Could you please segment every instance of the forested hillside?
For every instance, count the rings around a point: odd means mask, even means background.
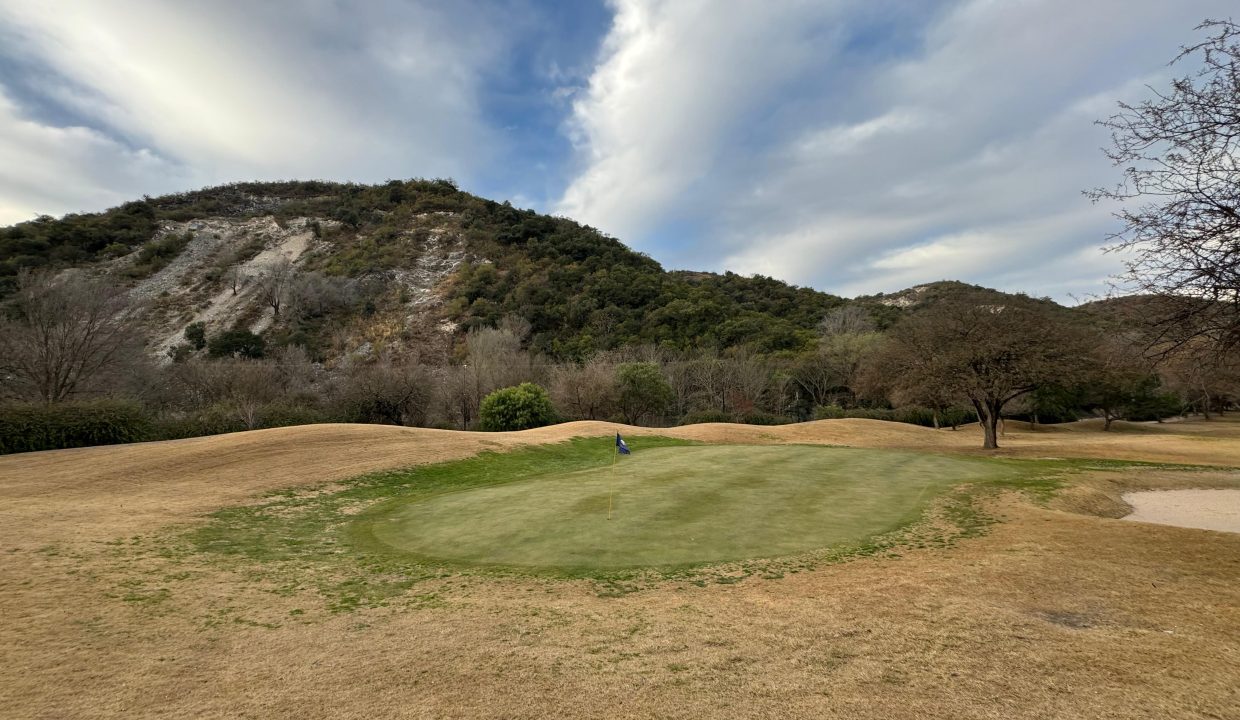
[[[716,420],[767,423],[848,416],[898,420],[948,427],[982,418],[992,444],[995,424],[1002,416],[1050,422],[1096,415],[1106,422],[1226,409],[1240,394],[1240,370],[1233,361],[1186,346],[1156,364],[1142,318],[1157,312],[1153,299],[1126,298],[1068,309],[1046,300],[947,281],[850,300],[760,276],[664,270],[658,262],[589,227],[469,195],[446,180],[413,180],[372,186],[317,182],[244,183],[128,203],[103,213],[44,218],[0,230],[0,371],[4,380],[0,420],[0,451],[172,437],[320,421],[496,428],[566,419],[613,419],[659,425]]]
[[[479,198],[456,188],[450,181],[413,181],[370,186],[317,182],[239,184],[128,203],[105,213],[40,219],[0,230],[0,292],[11,293],[22,269],[80,266],[108,273],[129,286],[160,272],[191,244],[194,227],[216,218],[235,223],[269,217],[282,229],[299,222],[313,228],[315,245],[297,259],[300,268],[340,285],[341,280],[398,282],[443,241],[460,246],[461,258],[430,287],[410,288],[438,293],[434,316],[418,318],[418,326],[445,320],[461,330],[492,326],[509,314],[530,322],[529,348],[559,359],[581,359],[594,352],[643,342],[673,348],[753,346],[763,352],[804,349],[813,343],[815,325],[842,299],[768,278],[664,271],[658,263],[588,226]],[[314,344],[315,354],[324,359],[333,353],[321,336],[326,325],[335,328],[359,313],[375,311],[385,298],[370,297],[355,305],[331,308],[332,317],[294,318],[285,323],[286,334]],[[206,284],[222,288],[232,269],[273,242],[255,227],[243,247],[202,261],[202,268],[168,292]]]

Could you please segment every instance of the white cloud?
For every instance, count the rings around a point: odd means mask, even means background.
[[[451,175],[465,178],[478,172],[495,148],[496,139],[480,118],[477,80],[505,45],[499,16],[489,24],[455,16],[424,3],[382,3],[350,8],[333,2],[247,4],[134,0],[100,3],[87,0],[0,0],[0,36],[27,61],[47,68],[66,83],[45,86],[46,95],[77,116],[90,118],[96,130],[59,126],[47,119],[25,131],[76,139],[45,145],[47,171],[69,169],[87,141],[118,155],[121,176],[141,157],[157,158],[156,164],[192,168],[187,177],[201,183],[270,178],[325,178],[376,181],[391,177]],[[43,183],[43,197],[29,193],[22,202],[45,213],[98,207],[99,199],[113,196],[112,185],[69,178],[67,184],[83,186],[77,194]],[[149,172],[140,190],[152,193],[183,189],[187,174]],[[20,153],[15,136],[0,136],[0,153]],[[10,96],[7,123],[21,113]]]
[[[967,0],[951,3],[896,47],[877,47],[903,20],[906,3],[817,3],[663,4],[654,0],[619,2],[616,23],[586,96],[578,100],[572,120],[584,165],[559,207],[683,267],[707,264],[740,272],[757,272],[848,294],[896,290],[914,283],[949,278],[1059,295],[1097,290],[1119,262],[1099,250],[1113,224],[1108,208],[1091,206],[1080,191],[1116,178],[1100,149],[1107,137],[1092,121],[1111,112],[1116,100],[1144,97],[1143,81],[1165,82],[1171,72],[1165,65],[1205,16],[1227,15],[1231,2],[1025,0],[1018,2]],[[665,225],[699,227],[696,244],[667,252],[646,245]],[[858,26],[881,28],[856,41]]]
[[[575,101],[568,127],[586,165],[564,193],[556,210],[642,245],[640,235],[663,214],[682,202],[684,193],[708,174],[720,156],[727,153],[729,139],[766,101],[774,99],[812,58],[828,51],[833,37],[826,24],[846,3],[755,3],[739,1],[676,0],[616,0],[613,26],[585,93]]]
[[[195,183],[194,175],[185,168],[173,164],[146,150],[132,150],[96,131],[80,127],[56,128],[23,119],[12,102],[0,92],[0,167],[10,169],[0,175],[0,226],[28,220],[40,214],[80,209],[84,207],[109,207],[140,197],[152,183],[168,185]]]

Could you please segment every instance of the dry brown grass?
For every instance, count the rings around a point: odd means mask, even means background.
[[[1077,717],[1240,718],[1240,536],[1116,521],[1123,488],[1240,485],[1233,472],[1110,471],[1079,479],[1045,508],[1013,496],[997,502],[1004,522],[950,550],[924,550],[839,564],[778,578],[704,587],[671,581],[622,597],[601,597],[593,582],[454,576],[422,583],[390,607],[331,615],[312,592],[249,581],[205,562],[163,558],[117,542],[197,520],[210,509],[246,501],[261,491],[337,479],[371,470],[468,456],[479,451],[612,432],[618,425],[577,423],[521,433],[487,434],[344,425],[282,429],[173,442],[0,457],[0,717],[756,717],[945,718]],[[1031,431],[1009,426],[1003,454],[1030,457],[1092,457],[1240,466],[1240,423],[1213,421],[1136,427],[1105,434],[1085,425]],[[708,425],[657,431],[621,427],[626,434],[658,433],[714,442],[798,442],[975,453],[981,441],[974,430],[941,431],[862,420],[838,420],[779,427]]]

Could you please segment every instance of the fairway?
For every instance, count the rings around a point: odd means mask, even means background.
[[[520,480],[434,495],[392,499],[360,518],[373,540],[390,550],[453,563],[569,569],[611,569],[676,566],[792,555],[837,545],[858,543],[914,520],[935,495],[954,484],[1012,477],[1014,469],[1004,462],[892,451],[802,446],[729,446],[659,446],[621,457],[613,469],[607,456],[585,469],[537,471]]]

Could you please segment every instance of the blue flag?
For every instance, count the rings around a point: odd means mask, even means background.
[[[619,433],[617,433],[616,438],[616,443],[617,451],[621,454],[627,455],[631,453],[629,448]]]

